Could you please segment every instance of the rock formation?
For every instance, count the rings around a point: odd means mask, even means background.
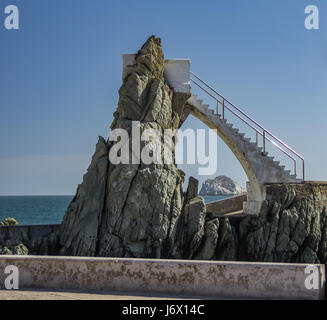
[[[204,181],[201,188],[200,195],[206,196],[229,195],[238,195],[244,193],[245,191],[244,189],[230,178],[226,176],[222,175],[220,175],[213,179],[208,179]]]
[[[18,232],[14,232],[14,236],[8,239],[6,239],[6,237],[1,236],[0,247],[0,255],[27,255],[28,253],[28,249],[24,243],[30,243],[26,240],[28,239],[27,235],[24,234],[24,235]],[[0,223],[0,227],[10,227],[17,226],[19,223],[14,218],[8,217],[3,219]]]
[[[282,262],[313,263],[327,263],[327,184],[278,184],[267,186],[267,199],[264,203],[259,216],[248,216],[244,218],[229,219],[225,218],[219,219],[218,236],[212,230],[207,237],[207,242],[213,242],[218,238],[214,253],[211,259],[224,260],[249,261]],[[215,227],[211,226],[211,230]]]
[[[320,183],[286,184],[275,184],[266,186],[267,199],[263,204],[260,216],[217,216],[207,211],[203,199],[198,196],[198,181],[191,176],[186,193],[182,191],[184,173],[177,168],[175,164],[113,164],[109,159],[109,152],[122,141],[111,142],[100,137],[90,165],[75,195],[66,212],[60,230],[47,237],[31,239],[26,232],[14,232],[15,236],[10,239],[3,237],[0,244],[0,254],[34,254],[124,257],[199,259],[211,260],[322,263],[327,263],[327,184]],[[118,106],[111,129],[122,128],[131,133],[134,127],[133,121],[139,121],[138,127],[141,133],[149,127],[161,132],[165,129],[177,129],[183,120],[182,114],[187,95],[174,92],[166,82],[163,76],[163,64],[164,60],[160,39],[151,36],[137,54],[135,64],[130,73],[123,79]],[[221,180],[229,182],[219,185],[226,190],[237,190],[228,179]],[[132,149],[132,145],[127,142],[127,150]],[[174,155],[174,143],[170,149]]]
[[[13,218],[9,217],[6,218],[1,221],[0,222],[0,226],[12,226],[20,224]]]
[[[182,187],[184,180],[184,173],[173,164],[114,164],[109,161],[109,151],[115,144],[100,137],[90,165],[81,185],[78,186],[76,195],[67,209],[60,231],[60,253],[68,255],[131,257],[153,257],[157,258],[170,257],[180,258],[185,257],[192,258],[193,253],[199,246],[202,237],[205,217],[205,205],[202,198],[197,197],[197,189],[193,187],[196,183],[192,178],[187,194],[183,194]],[[139,129],[141,133],[150,128],[154,129],[161,133],[166,129],[178,129],[180,122],[180,117],[185,103],[189,95],[174,92],[166,82],[163,75],[164,59],[160,39],[151,36],[137,54],[133,69],[125,78],[120,89],[118,106],[111,129],[125,129],[131,134],[134,121],[139,121]],[[128,145],[129,149],[132,154],[132,146]],[[174,145],[171,151],[174,155]],[[145,146],[143,141],[141,147]]]
[[[27,255],[28,253],[28,248],[21,242],[29,242],[25,240],[27,239],[26,235],[25,237],[20,234],[19,235],[19,236],[12,237],[11,239],[1,239],[0,244],[0,255]],[[4,226],[8,227],[17,226],[19,223],[14,218],[8,217],[0,221],[0,227]]]
[[[60,231],[57,245],[48,239],[45,249],[49,252],[58,246],[61,254],[67,255],[201,259],[252,261],[327,263],[327,220],[326,216],[327,196],[327,186],[313,187],[308,184],[288,184],[267,186],[267,199],[264,203],[260,215],[231,218],[214,216],[206,211],[203,199],[197,195],[198,181],[191,177],[186,193],[182,191],[184,173],[177,168],[175,164],[114,164],[109,161],[108,156],[115,143],[100,137],[89,168],[77,190],[76,195],[67,209]],[[179,127],[187,95],[174,92],[166,82],[163,76],[163,64],[164,60],[160,40],[152,36],[147,41],[137,55],[133,69],[124,79],[119,92],[120,96],[118,106],[111,129],[122,128],[132,133],[133,121],[140,121],[139,128],[141,132],[148,128],[153,128],[161,132],[165,129],[175,129]],[[235,193],[243,191],[228,177],[218,177],[204,184],[201,193]]]

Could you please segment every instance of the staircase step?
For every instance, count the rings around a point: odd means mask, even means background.
[[[280,161],[276,161],[274,156],[269,156],[268,151],[263,151],[263,147],[258,146],[258,143],[251,141],[251,138],[245,138],[246,134],[239,131],[240,129],[234,127],[234,123],[229,123],[227,119],[223,119],[221,114],[217,113],[216,115],[216,109],[210,109],[210,104],[203,104],[203,99],[198,99],[198,95],[193,95],[193,93],[189,99],[190,104],[196,109],[203,114],[202,115],[207,117],[207,120],[211,121],[227,135],[230,135],[233,140],[234,138],[236,143],[243,143],[245,148],[247,148],[250,152],[255,153],[255,157],[257,157],[257,161],[262,163],[265,167],[274,166],[270,169],[277,170],[281,176],[290,181],[301,182],[303,179],[298,179],[295,174],[291,174],[291,170],[285,170],[286,167],[284,165],[280,165]]]

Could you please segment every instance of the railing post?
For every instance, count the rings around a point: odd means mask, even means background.
[[[258,132],[256,130],[256,147],[258,147]]]
[[[223,120],[225,117],[224,116],[225,110],[224,105],[225,107],[225,101],[223,98],[222,103],[222,116]]]
[[[266,153],[266,132],[268,135],[267,140],[280,150],[290,158],[294,160],[294,173],[296,177],[297,171],[297,164],[295,159],[286,151],[282,148],[284,147],[294,155],[295,154],[298,158],[302,160],[302,178],[304,182],[305,176],[305,166],[303,157],[301,156],[279,139],[273,135],[270,131],[266,129],[261,125],[232,103],[226,98],[216,91],[209,85],[202,80],[196,75],[192,72],[189,73],[193,76],[208,88],[211,92],[209,92],[194,80],[190,76],[190,81],[211,97],[216,100],[216,111],[217,115],[219,111],[219,103],[223,104],[222,105],[222,119],[225,120],[225,99],[228,104],[227,109],[234,115],[244,122],[249,126],[256,131],[256,145],[258,148],[260,138],[258,134],[262,135],[263,139],[263,152]],[[272,141],[271,137],[276,141],[282,145],[283,147],[280,147],[277,143]],[[256,129],[253,125],[254,124],[259,129]],[[219,99],[223,99],[221,103]],[[232,107],[235,111],[231,110]],[[241,113],[240,116],[237,112]],[[249,120],[252,124],[247,121]],[[214,92],[216,96],[213,95]],[[219,98],[216,97],[219,96]]]
[[[294,160],[294,171],[295,177],[297,173],[296,170],[296,160]]]

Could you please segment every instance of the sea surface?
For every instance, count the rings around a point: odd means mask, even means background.
[[[0,221],[7,217],[11,217],[16,219],[20,225],[59,224],[61,223],[66,210],[73,197],[74,196],[0,196]],[[205,203],[229,197],[228,196],[204,196]]]

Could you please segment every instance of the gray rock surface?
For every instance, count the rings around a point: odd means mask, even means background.
[[[67,209],[60,231],[60,254],[71,255],[130,257],[153,257],[157,258],[170,257],[180,258],[184,257],[191,258],[200,245],[204,230],[205,216],[205,205],[202,198],[197,197],[197,180],[190,178],[190,187],[185,195],[182,190],[185,174],[173,164],[114,164],[108,161],[108,155],[114,144],[100,137],[88,171],[84,176],[82,184],[78,186],[76,195]],[[111,126],[112,130],[118,128],[132,132],[132,121],[139,121],[141,134],[145,129],[153,128],[162,133],[164,129],[177,129],[180,124],[180,115],[189,96],[175,93],[164,80],[163,73],[164,57],[162,52],[160,39],[151,36],[137,54],[134,69],[126,76],[120,89],[118,107],[114,115],[114,120]],[[141,149],[145,145],[141,143]],[[171,152],[174,153],[174,145]]]
[[[4,246],[0,247],[0,255],[28,255],[29,252],[27,247],[23,244],[16,244],[18,245],[14,245]]]
[[[25,255],[29,254],[28,244],[29,245],[30,244],[28,235],[25,231],[21,233],[17,233],[16,235],[5,240],[0,242],[0,255]],[[7,218],[2,221],[3,222],[2,226],[10,226],[10,228],[14,228],[18,223],[15,219],[11,218]]]
[[[238,195],[243,193],[246,192],[244,189],[230,178],[226,176],[222,175],[220,175],[213,179],[208,179],[204,181],[201,188],[200,195],[208,196],[225,195]]]
[[[327,185],[321,186],[314,186],[309,183],[308,184],[278,185],[272,185],[267,188],[267,201],[265,201],[259,216],[249,216],[237,221],[230,219],[229,224],[232,229],[227,231],[218,230],[219,238],[226,234],[225,244],[218,243],[216,250],[217,254],[214,258],[225,260],[253,261],[276,262],[317,263],[326,263],[327,220],[326,216],[327,198]],[[325,198],[321,201],[321,195]],[[226,255],[232,255],[226,259]]]

